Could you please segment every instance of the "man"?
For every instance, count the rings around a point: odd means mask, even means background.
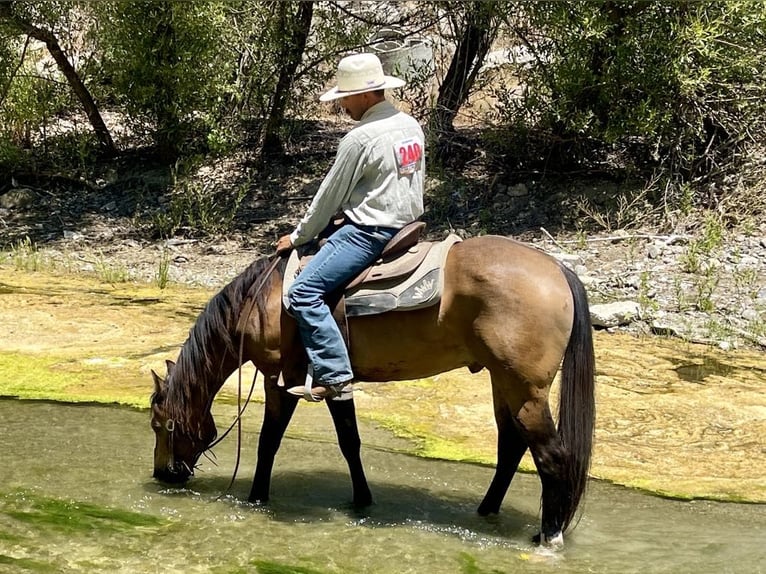
[[[337,67],[337,86],[321,96],[320,101],[338,100],[349,116],[358,123],[340,141],[334,164],[324,179],[307,212],[294,231],[278,240],[276,250],[280,253],[311,241],[324,229],[335,214],[342,210],[345,221],[302,271],[288,293],[288,299],[309,359],[309,368],[313,381],[311,392],[304,392],[304,387],[294,387],[288,391],[314,401],[340,396],[341,391],[354,377],[347,348],[324,296],[345,285],[362,270],[377,259],[385,246],[398,230],[415,220],[423,213],[424,137],[421,127],[414,118],[398,110],[385,99],[384,90],[405,85],[403,80],[384,74],[380,60],[373,54],[361,53],[343,58]]]

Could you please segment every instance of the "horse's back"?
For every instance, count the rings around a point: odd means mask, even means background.
[[[349,320],[350,347],[355,373],[362,381],[384,381],[421,378],[463,366],[495,368],[512,365],[518,376],[531,381],[550,382],[558,367],[571,331],[573,302],[567,282],[557,262],[549,256],[519,242],[496,236],[484,236],[459,242],[451,248],[445,266],[442,299],[438,305],[407,312],[393,311],[378,315],[355,317]]]
[[[454,246],[450,252],[445,268],[445,290],[452,296],[458,295],[480,299],[486,303],[502,305],[522,305],[542,308],[548,316],[559,303],[571,301],[571,293],[559,263],[551,256],[528,245],[502,236],[487,235],[466,240]]]

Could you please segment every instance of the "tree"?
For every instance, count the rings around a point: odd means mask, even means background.
[[[538,2],[522,4],[527,15],[527,28],[515,28],[539,57],[522,75],[528,97],[520,103],[505,101],[508,121],[520,121],[552,134],[553,141],[565,149],[571,161],[593,161],[595,144],[634,160],[638,166],[660,167],[680,180],[700,182],[733,170],[744,145],[758,140],[766,128],[766,85],[761,81],[766,68],[764,27],[766,15],[760,0],[734,0],[727,2],[651,2],[643,0],[612,0],[600,3],[584,1],[570,2]]]
[[[307,1],[297,3],[289,2],[275,2],[276,15],[275,24],[281,32],[279,41],[277,62],[280,62],[279,74],[265,126],[262,140],[261,149],[261,154],[281,154],[283,150],[279,130],[283,122],[289,94],[305,50],[312,20],[314,2]]]
[[[59,69],[82,105],[97,138],[104,152],[109,155],[116,153],[116,148],[108,129],[92,96],[65,53],[55,35],[49,30],[33,23],[21,15],[18,9],[18,3],[13,1],[2,1],[0,5],[0,19],[19,32],[44,43]]]
[[[163,160],[172,162],[178,157],[185,145],[200,146],[194,130],[200,124],[213,124],[235,62],[231,58],[227,20],[228,2],[221,0],[200,0],[193,2],[178,0],[103,0],[88,5],[98,16],[97,42],[101,58],[101,74],[110,85],[112,97],[126,113],[134,128],[150,132]]]
[[[502,2],[469,1],[445,3],[444,8],[447,12],[456,38],[456,47],[448,69],[440,87],[435,107],[429,125],[431,133],[438,138],[454,131],[453,121],[460,108],[466,101],[474,84],[480,68],[496,36],[502,19],[501,15],[506,8]]]

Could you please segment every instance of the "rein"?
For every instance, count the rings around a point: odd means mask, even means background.
[[[234,331],[239,331],[240,337],[238,360],[238,390],[237,401],[238,413],[236,418],[225,432],[204,450],[209,450],[221,442],[231,431],[237,425],[237,456],[232,478],[224,493],[219,498],[229,492],[236,478],[241,458],[242,417],[251,399],[259,372],[256,365],[255,372],[248,395],[243,406],[242,402],[242,373],[244,338],[244,326],[251,316],[257,297],[280,262],[281,256],[275,256],[260,281],[252,284],[245,295],[246,308],[240,315]]]

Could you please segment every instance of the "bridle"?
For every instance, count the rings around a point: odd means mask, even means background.
[[[252,284],[243,298],[247,307],[240,313],[235,330],[240,335],[238,359],[238,380],[237,409],[238,413],[234,421],[224,433],[204,448],[202,452],[209,450],[220,443],[237,425],[237,456],[232,478],[224,494],[229,492],[235,480],[240,463],[241,453],[241,440],[242,432],[241,423],[242,417],[252,397],[259,371],[256,366],[250,389],[243,405],[242,402],[242,370],[244,346],[244,326],[249,319],[255,306],[256,299],[281,260],[289,251],[274,256],[269,266],[259,281]],[[174,433],[176,426],[174,419],[165,420],[165,429],[168,434],[169,460],[167,466],[170,470],[175,468],[174,441]],[[187,467],[192,476],[194,470]],[[211,398],[209,407],[212,406],[212,396]]]

